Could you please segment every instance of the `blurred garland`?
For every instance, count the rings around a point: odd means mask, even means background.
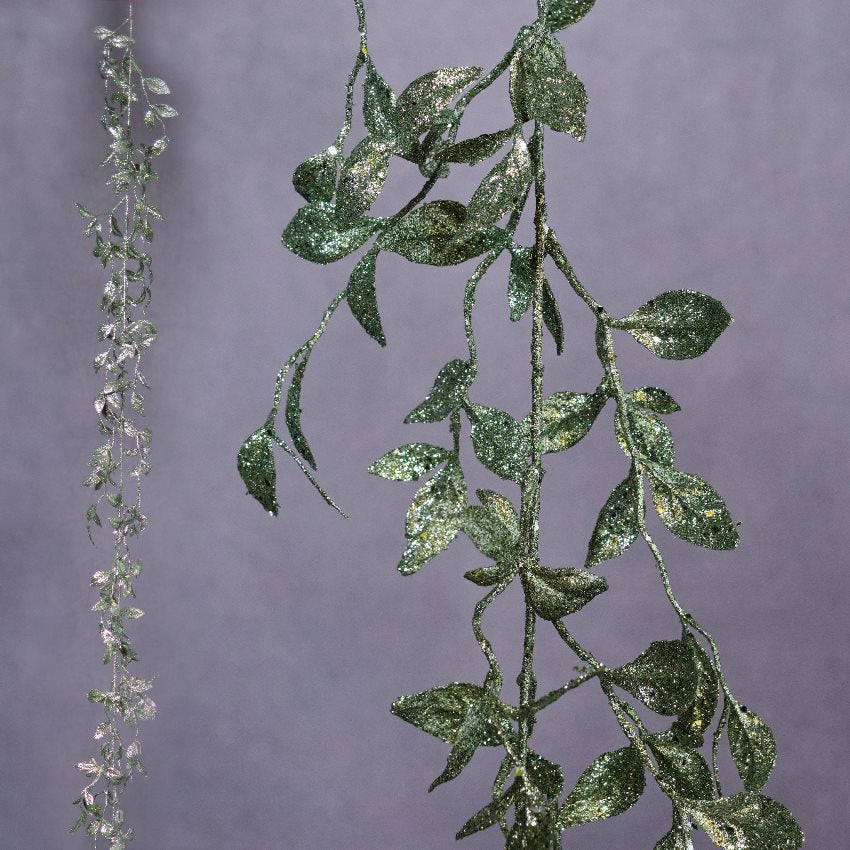
[[[732,695],[714,639],[676,599],[663,558],[647,528],[645,482],[662,523],[677,537],[711,549],[733,549],[739,534],[720,495],[700,477],[676,469],[672,435],[661,417],[681,409],[667,391],[649,386],[626,391],[618,371],[613,330],[623,330],[660,358],[687,359],[704,354],[732,319],[723,306],[711,296],[687,290],[666,291],[623,318],[615,318],[581,285],[547,217],[543,142],[546,129],[584,139],[587,99],[583,84],[569,71],[556,32],[581,20],[595,0],[538,0],[536,21],[521,29],[507,54],[490,72],[468,67],[443,68],[417,78],[397,97],[379,73],[369,52],[363,1],[355,0],[361,45],[348,81],[345,120],[335,142],[297,167],[292,183],[306,201],[283,232],[283,244],[302,258],[321,264],[335,262],[375,238],[323,315],[317,330],[280,368],[268,419],[241,445],[237,466],[249,492],[270,514],[278,514],[274,444],[286,451],[330,505],[337,507],[309,471],[317,466],[301,427],[300,391],[310,354],[343,300],[367,333],[382,346],[386,343],[376,297],[376,263],[381,252],[394,252],[417,264],[454,265],[479,257],[463,298],[468,357],[448,361],[423,402],[406,416],[407,423],[448,421],[452,446],[412,443],[386,453],[369,470],[390,480],[411,481],[437,470],[415,496],[406,516],[406,546],[398,570],[414,574],[463,532],[493,564],[467,573],[465,578],[490,590],[473,612],[473,631],[489,667],[482,684],[452,683],[396,700],[393,713],[451,745],[446,767],[431,788],[457,777],[480,746],[499,746],[506,750],[488,803],[459,829],[458,839],[498,824],[509,850],[560,848],[563,830],[625,812],[641,797],[648,773],[672,803],[672,826],[654,850],[689,850],[692,829],[701,828],[725,850],[797,850],[804,838],[787,808],[760,793],[775,763],[776,745],[770,728]],[[615,437],[629,461],[629,471],[601,509],[583,568],[550,568],[539,564],[540,487],[544,455],[569,449],[587,434],[609,399],[616,404]],[[607,589],[607,581],[589,570],[623,553],[638,537],[646,543],[682,630],[677,639],[656,641],[629,664],[611,669],[575,640],[563,620]],[[472,320],[477,285],[504,250],[511,254],[508,297],[513,322],[531,312],[531,410],[523,421],[469,398],[478,363]],[[627,739],[626,747],[595,758],[563,800],[563,770],[529,747],[537,714],[568,692],[592,680],[598,683]],[[543,264],[548,256],[593,316],[601,377],[594,391],[543,393],[543,332],[547,328],[561,354],[563,321]],[[518,704],[503,701],[503,671],[481,625],[486,608],[518,577],[525,594],[525,624]],[[533,667],[535,636],[541,620],[550,623],[582,663],[578,677],[539,697]],[[457,142],[461,119],[474,98],[507,72],[515,121],[511,127]],[[493,474],[520,486],[520,509],[500,493],[479,489],[477,504],[469,504],[460,457],[461,415],[469,420],[473,453]],[[420,191],[391,218],[368,216],[396,156],[417,164],[426,180]],[[476,165],[501,153],[501,157],[466,204],[426,198],[454,164]],[[745,790],[723,797],[716,756],[724,731]],[[356,83],[362,72],[365,137],[346,155]],[[667,732],[651,733],[624,692],[657,713],[675,718]],[[518,245],[514,236],[529,195],[534,199],[535,244]],[[285,379],[292,372],[283,413],[289,441],[277,429]],[[723,701],[711,739],[712,766],[699,751]]]

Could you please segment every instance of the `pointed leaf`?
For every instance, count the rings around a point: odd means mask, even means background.
[[[336,212],[337,223],[342,229],[354,226],[370,208],[380,193],[387,178],[389,164],[395,149],[392,142],[367,137],[357,144],[342,168],[337,189]]]
[[[526,246],[518,246],[512,250],[512,254],[508,284],[508,297],[511,321],[519,321],[528,311],[533,303],[534,291],[534,270],[533,249]]]
[[[599,594],[607,590],[608,586],[605,579],[587,571],[573,568],[553,569],[536,566],[523,575],[523,584],[531,604],[538,616],[551,621],[556,621],[579,610]]]
[[[730,314],[718,300],[702,293],[686,290],[677,290],[664,293],[649,301],[632,314],[613,322],[613,326],[627,331],[640,343],[659,357],[667,359],[687,359],[699,356],[707,351],[732,320]]]
[[[557,302],[548,280],[544,282],[542,308],[544,324],[555,342],[556,353],[559,357],[562,354],[564,345],[564,332],[563,323]]]
[[[253,496],[271,515],[278,515],[278,505],[275,491],[276,485],[276,473],[271,441],[264,429],[260,429],[247,438],[240,449],[237,458],[237,470],[246,486],[248,495]]]
[[[693,703],[681,714],[672,726],[672,730],[679,740],[689,742],[693,748],[702,746],[704,733],[709,727],[717,709],[719,681],[711,660],[705,651],[690,632],[683,639],[691,650],[698,676],[698,682]]]
[[[800,850],[805,837],[789,811],[775,800],[760,795],[740,793],[730,797],[688,804],[688,814],[705,831],[718,847],[728,850]]]
[[[290,387],[288,391],[285,412],[286,425],[295,447],[309,465],[315,470],[316,464],[308,443],[303,433],[301,423],[301,412],[300,402],[302,383],[309,357],[306,357],[300,361],[295,369]]]
[[[612,672],[613,682],[642,701],[652,710],[663,715],[677,715],[693,703],[698,681],[698,674],[690,647],[681,640],[655,642],[635,660]]]
[[[449,162],[475,165],[495,155],[514,135],[513,127],[501,131],[485,134],[459,142],[446,149],[443,155],[444,159]]]
[[[410,139],[418,138],[462,92],[467,86],[478,78],[483,69],[475,67],[451,67],[430,72],[414,80],[398,97],[394,115],[395,123],[402,135]]]
[[[680,406],[669,393],[662,389],[654,387],[644,387],[633,390],[628,396],[633,403],[659,414],[670,414],[681,410]]]
[[[595,0],[551,0],[546,24],[554,31],[560,30],[581,20],[593,7]]]
[[[401,697],[392,704],[391,710],[393,714],[422,730],[448,743],[456,743],[462,726],[472,706],[486,695],[484,688],[478,685],[465,683],[451,683],[444,686],[432,688],[422,693]]]
[[[339,154],[335,145],[330,147],[312,156],[298,166],[294,172],[292,180],[295,190],[309,202],[329,202],[333,197],[336,189]]]
[[[381,346],[386,346],[386,338],[383,331],[378,305],[375,288],[377,249],[373,249],[364,254],[352,270],[347,290],[346,300],[355,318],[368,334]]]
[[[462,405],[467,391],[475,376],[475,366],[468,361],[456,359],[446,364],[439,372],[431,389],[423,402],[408,414],[404,421],[405,423],[434,422],[442,421]]]
[[[363,115],[365,124],[370,134],[377,138],[388,140],[394,138],[398,133],[398,129],[395,124],[395,96],[391,88],[377,71],[370,60],[367,65],[364,86]]]
[[[746,790],[751,791],[759,790],[767,781],[776,762],[776,743],[772,731],[758,715],[733,702],[729,718],[728,733],[730,750]]]
[[[471,817],[461,828],[456,835],[457,840],[464,838],[484,830],[497,823],[503,818],[514,799],[515,793],[513,785],[511,788]]]
[[[414,443],[401,446],[387,453],[370,465],[368,471],[372,474],[396,481],[414,481],[451,457],[452,453],[449,449],[425,443]]]
[[[485,507],[477,505],[470,505],[464,510],[461,522],[461,527],[473,543],[484,555],[497,561],[510,561],[515,558],[518,535],[504,526],[497,514]]]
[[[675,447],[670,430],[658,415],[644,407],[634,404],[627,396],[625,411],[619,409],[615,421],[615,432],[619,445],[627,456],[632,457],[632,449],[639,459],[647,460],[653,463],[672,467],[675,460]],[[628,439],[625,431],[628,427]]]
[[[145,79],[145,85],[149,92],[161,95],[167,95],[171,93],[169,87],[162,79],[154,77],[149,77]]]
[[[496,408],[472,405],[472,419],[471,437],[475,453],[481,463],[502,478],[517,481],[521,479],[527,467],[530,450],[519,423],[506,412]]]
[[[658,514],[665,526],[675,535],[694,544],[717,550],[727,550],[736,548],[739,540],[737,529],[723,500],[709,484],[695,475],[652,464],[648,469],[654,503]]]
[[[558,392],[544,399],[541,408],[541,424],[540,449],[545,453],[553,453],[567,450],[579,442],[588,433],[607,400],[604,394],[595,393]],[[530,413],[525,420],[526,426],[530,425]]]
[[[469,571],[464,574],[464,578],[479,586],[486,587],[494,586],[506,580],[510,580],[515,573],[515,565],[511,564],[498,564],[480,568]]]
[[[560,813],[560,822],[564,829],[618,815],[626,811],[637,802],[643,792],[645,785],[644,767],[638,752],[631,746],[599,756],[581,775],[575,787],[563,803]]]
[[[609,559],[617,557],[623,553],[641,533],[640,498],[640,479],[632,471],[627,478],[616,487],[601,510],[588,547],[588,553],[585,566],[589,568]]]
[[[336,221],[333,203],[315,202],[300,208],[283,233],[282,240],[284,246],[300,257],[315,263],[325,264],[337,261],[357,249],[373,234],[380,224],[379,219],[366,219],[349,229],[340,229]]]
[[[711,771],[702,755],[695,750],[681,745],[671,731],[644,737],[656,758],[663,783],[676,794],[689,799],[712,799],[714,790]]]

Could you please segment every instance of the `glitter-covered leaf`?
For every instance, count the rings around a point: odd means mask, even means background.
[[[478,490],[478,495],[483,504],[469,506],[464,510],[461,527],[473,543],[484,555],[497,561],[511,561],[515,556],[515,551],[519,538],[519,528],[516,512],[509,500],[499,494],[490,491]]]
[[[496,824],[504,817],[515,797],[515,787],[511,786],[508,790],[474,815],[464,824],[455,836],[458,840],[484,830]]]
[[[728,733],[730,750],[742,780],[747,791],[757,791],[766,783],[776,762],[776,743],[772,731],[758,715],[733,702],[729,716]]]
[[[671,830],[655,844],[653,850],[694,850],[691,836],[692,834],[692,829],[680,812],[674,810],[674,815],[673,824]]]
[[[595,0],[552,0],[549,6],[547,21],[548,26],[554,31],[560,30],[581,20],[593,7]]]
[[[691,650],[698,675],[698,682],[693,703],[681,714],[672,726],[672,730],[680,740],[689,742],[691,746],[695,748],[702,746],[704,733],[709,727],[717,709],[719,695],[718,691],[719,683],[716,671],[708,655],[692,634],[687,633],[684,640]]]
[[[544,283],[542,305],[543,320],[546,327],[555,342],[556,353],[559,357],[562,354],[564,345],[564,329],[561,314],[554,294],[547,279]]]
[[[535,276],[534,253],[531,247],[514,244],[511,248],[512,256],[508,286],[508,296],[511,321],[518,321],[525,315],[533,301],[535,286]],[[548,280],[544,280],[544,286],[542,307],[544,323],[555,343],[556,352],[559,356],[563,352],[564,336],[563,323],[557,302]]]
[[[451,459],[434,477],[417,492],[407,512],[406,525],[407,548],[397,568],[402,574],[407,575],[417,571],[426,563],[449,546],[459,532],[462,514],[467,502],[466,486],[459,464]]]
[[[509,582],[516,573],[516,565],[513,563],[500,563],[493,565],[474,569],[469,571],[464,574],[464,578],[481,587],[488,587],[496,585],[504,581]]]
[[[641,533],[640,512],[640,479],[632,471],[627,478],[616,487],[601,510],[589,544],[585,566],[589,568],[609,559],[617,557],[623,553]]]
[[[587,571],[574,568],[553,569],[542,567],[533,567],[523,574],[523,585],[530,603],[539,617],[551,621],[556,621],[579,610],[599,594],[607,590],[608,586],[606,579]]]
[[[368,471],[372,474],[396,481],[414,481],[451,457],[452,453],[449,449],[426,443],[414,443],[401,446],[387,453],[370,465]]]
[[[392,89],[378,72],[370,60],[366,68],[364,87],[363,112],[364,122],[370,134],[377,138],[386,139],[394,138],[398,131],[395,125],[395,106],[396,100]]]
[[[376,272],[377,248],[365,253],[355,266],[350,276],[346,296],[347,302],[355,318],[369,335],[381,346],[386,346],[386,339],[382,326],[377,300],[375,285]]]
[[[246,486],[248,495],[254,497],[270,514],[278,515],[278,504],[276,498],[276,473],[271,441],[264,429],[260,429],[247,438],[238,452],[237,461],[238,472]]]
[[[681,640],[655,642],[633,661],[613,671],[612,678],[614,683],[639,699],[652,710],[663,715],[678,715],[693,703],[698,682],[698,673],[690,646]]]
[[[804,841],[803,834],[790,812],[782,805],[771,798],[751,793],[741,793],[730,797],[688,804],[687,811],[690,816],[722,850],[800,850]]]
[[[633,403],[656,413],[663,414],[670,414],[681,410],[680,406],[667,391],[654,387],[641,387],[630,392],[628,397]]]
[[[380,247],[384,250],[397,253],[414,263],[442,266],[460,264],[504,243],[505,239],[504,232],[495,227],[484,233],[474,233],[463,239],[457,239],[466,216],[466,209],[462,203],[446,200],[439,200],[427,203],[416,209],[385,233],[380,240]]]
[[[284,246],[300,257],[315,263],[325,264],[337,261],[359,248],[376,230],[380,224],[379,219],[365,219],[352,228],[340,229],[336,220],[334,204],[324,202],[315,202],[300,208],[283,233],[282,240]]]
[[[486,692],[482,686],[466,683],[451,683],[444,686],[432,688],[422,693],[401,697],[392,704],[392,713],[423,731],[451,744],[456,743],[465,719],[474,705],[484,699]]]
[[[335,194],[338,172],[338,152],[336,147],[332,146],[312,156],[298,166],[294,172],[292,182],[297,192],[309,202],[330,202]]]
[[[694,544],[713,549],[724,550],[735,549],[739,540],[737,529],[724,502],[714,489],[698,476],[653,464],[648,469],[654,503],[658,514],[665,526],[675,535]]]
[[[457,238],[461,240],[470,238],[473,234],[486,232],[523,199],[532,180],[531,161],[528,147],[523,137],[518,135],[511,150],[485,177],[474,193],[469,203],[463,225]]]
[[[510,85],[511,99],[515,114],[520,121],[539,120],[558,132],[568,133],[581,142],[586,134],[586,115],[588,100],[584,85],[566,66],[563,47],[551,32],[531,30],[522,48],[513,59],[510,69]]]
[[[393,142],[367,137],[357,144],[343,166],[340,174],[335,211],[338,225],[343,229],[353,227],[370,208],[380,193],[387,178],[389,164],[395,150]]]
[[[696,357],[706,352],[731,322],[731,316],[718,300],[702,293],[686,290],[677,290],[664,293],[649,301],[633,313],[612,323],[614,327],[627,331],[640,343],[659,357],[667,359],[687,359]]]
[[[430,391],[423,402],[411,411],[405,418],[404,423],[436,422],[441,421],[462,406],[467,391],[475,376],[475,366],[469,361],[455,359],[446,364],[439,372]]]
[[[475,165],[493,156],[503,148],[514,135],[513,127],[504,130],[485,134],[464,140],[449,147],[443,152],[443,158],[449,162]]]
[[[689,799],[711,799],[713,795],[713,785],[711,771],[703,756],[698,752],[679,743],[673,731],[647,736],[644,739],[654,754],[659,768],[661,782],[675,793]]]
[[[645,787],[644,767],[639,754],[632,746],[599,756],[581,775],[575,787],[565,800],[560,811],[560,822],[564,829],[622,814],[634,805],[642,794]]]
[[[657,414],[646,408],[633,402],[627,396],[625,410],[620,408],[615,419],[615,432],[619,445],[626,455],[632,457],[633,450],[638,460],[647,460],[656,464],[672,467],[675,460],[675,447],[670,430]]]
[[[578,393],[565,391],[552,394],[543,400],[541,411],[541,422],[540,449],[545,453],[553,453],[567,450],[579,442],[588,433],[606,402],[606,396],[601,393]],[[525,420],[526,429],[530,426],[530,413]]]
[[[509,414],[497,408],[472,405],[471,414],[471,437],[475,454],[481,463],[501,478],[517,481],[521,479],[526,469],[530,451],[527,440],[523,434],[521,425]]]
[[[301,422],[301,411],[300,401],[302,384],[308,360],[307,356],[299,362],[294,371],[292,380],[288,391],[285,412],[285,421],[294,446],[311,467],[315,470],[316,464],[308,443],[303,433]]]

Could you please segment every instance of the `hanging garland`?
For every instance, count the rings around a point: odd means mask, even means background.
[[[163,219],[159,210],[148,201],[148,184],[158,178],[153,162],[169,145],[164,122],[178,113],[158,98],[171,92],[160,78],[144,76],[133,52],[133,8],[131,3],[128,18],[115,30],[99,26],[94,34],[103,44],[99,70],[104,83],[104,110],[100,120],[110,139],[109,152],[102,165],[113,170],[108,180],[118,200],[108,213],[94,213],[77,203],[79,213],[86,222],[85,235],[95,241],[93,253],[108,274],[100,303],[106,318],[96,335],[105,347],[94,359],[94,371],[105,375],[105,382],[94,403],[103,443],[91,454],[91,473],[85,482],[98,496],[85,515],[90,539],[94,527],[104,528],[101,515],[110,512],[106,524],[112,538],[112,565],[93,574],[91,581],[99,596],[92,610],[100,615],[100,634],[105,647],[103,662],[112,669],[108,688],[88,691],[88,702],[100,705],[105,713],[94,734],[100,754],[76,765],[88,780],[76,802],[80,814],[70,832],[83,828],[88,836],[106,838],[111,850],[122,850],[134,835],[126,820],[121,797],[133,775],[145,774],[137,724],[154,716],[157,707],[148,694],[153,680],[133,675],[129,664],[139,659],[126,630],[127,622],[140,618],[144,612],[131,603],[135,597],[134,584],[143,567],[132,551],[132,541],[148,524],[142,511],[141,478],[150,471],[151,432],[139,422],[144,415],[144,390],[149,388],[141,370],[143,356],[158,336],[147,316],[153,276],[148,246],[153,240],[152,221]],[[151,140],[136,142],[134,122],[139,117]],[[125,738],[124,727],[130,727],[131,738]]]

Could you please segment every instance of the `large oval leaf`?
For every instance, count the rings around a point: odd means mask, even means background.
[[[712,799],[714,790],[711,771],[703,756],[698,752],[679,743],[674,733],[667,732],[644,737],[656,758],[662,782],[675,793],[688,799]]]
[[[278,504],[276,498],[276,473],[271,441],[264,429],[259,429],[247,438],[238,452],[237,461],[238,471],[247,489],[247,493],[258,501],[266,511],[273,515],[278,514]]]
[[[776,742],[771,729],[758,715],[733,702],[729,718],[728,733],[730,750],[742,780],[747,791],[757,791],[766,783],[776,763]]]
[[[536,567],[527,571],[523,576],[523,584],[529,601],[537,615],[549,621],[556,621],[579,610],[599,594],[608,589],[607,579],[584,570],[572,568],[553,569],[542,567]]]
[[[783,805],[767,797],[750,793],[741,793],[727,798],[688,804],[688,814],[709,836],[717,845],[725,850],[800,850],[804,841],[803,833],[791,814]]]
[[[315,202],[300,208],[282,234],[283,245],[300,257],[315,263],[325,264],[337,261],[359,248],[374,233],[381,223],[379,219],[366,219],[351,228],[341,229],[336,220],[334,204],[325,202]]]
[[[613,671],[612,678],[615,683],[642,701],[652,710],[663,715],[677,715],[693,703],[698,681],[698,674],[690,647],[681,640],[652,642],[651,646],[633,661]]]
[[[634,453],[640,459],[666,466],[673,466],[675,459],[675,447],[670,430],[657,414],[640,405],[633,403],[627,396],[624,410],[620,408],[615,419],[615,432],[619,445],[626,455],[631,457]]]

